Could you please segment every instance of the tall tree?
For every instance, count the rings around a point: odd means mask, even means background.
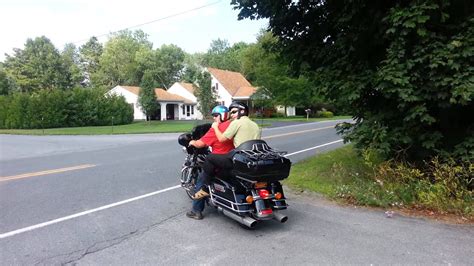
[[[216,68],[227,70],[241,72],[241,64],[240,62],[241,58],[241,54],[248,46],[248,44],[241,42],[234,44],[232,47],[227,40],[218,39],[211,42],[210,47],[206,53],[203,58],[203,65]]]
[[[156,69],[155,76],[164,88],[168,88],[175,82],[180,80],[180,75],[182,70],[184,66],[185,53],[182,49],[175,45],[171,44],[172,45],[163,45],[158,49],[156,51],[156,59],[158,63],[158,68]]]
[[[103,47],[101,43],[99,43],[97,37],[91,37],[86,43],[79,48],[80,60],[80,64],[85,78],[84,82],[86,86],[92,86],[97,85],[101,79],[98,75],[99,75],[100,62],[100,58],[103,52]]]
[[[142,54],[152,50],[152,43],[147,40],[147,36],[143,31],[139,30],[133,32],[126,30],[114,34],[105,45],[104,50],[100,58],[100,76],[102,85],[110,87],[121,84],[122,85],[135,85],[140,83],[143,73],[139,71],[139,64],[136,58],[137,54]]]
[[[199,87],[196,90],[197,98],[199,103],[198,107],[199,111],[203,114],[204,117],[208,118],[210,117],[210,113],[212,109],[216,104],[216,97],[213,92],[211,86],[211,75],[206,71],[202,71],[198,76],[197,82]]]
[[[269,18],[269,28],[277,36],[287,58],[292,63],[292,71],[309,73],[321,92],[343,106],[354,115],[357,123],[344,126],[345,139],[353,142],[359,147],[371,147],[391,157],[396,156],[416,161],[438,154],[453,156],[459,160],[474,161],[474,117],[464,115],[474,112],[474,61],[474,6],[469,0],[373,1],[336,1],[232,0],[231,4],[240,10],[239,18]]]
[[[155,93],[156,83],[151,72],[147,71],[143,76],[141,81],[138,102],[141,108],[146,115],[147,121],[151,120],[151,116],[155,114],[159,107],[157,101],[156,95]]]
[[[74,44],[70,43],[66,44],[61,54],[64,66],[68,71],[70,74],[70,82],[73,87],[75,87],[80,86],[82,81],[84,80],[84,76],[80,68],[80,60],[78,52],[78,50]]]
[[[70,81],[70,74],[65,67],[61,56],[50,40],[44,36],[33,39],[28,39],[23,50],[15,48],[13,57],[7,54],[4,66],[7,75],[13,79],[20,91],[28,92],[43,89],[65,89],[73,87]]]

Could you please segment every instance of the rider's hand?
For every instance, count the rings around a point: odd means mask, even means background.
[[[190,141],[188,146],[194,146],[195,140],[192,140]]]
[[[217,122],[213,122],[212,125],[213,130],[214,129],[218,128],[219,123]]]

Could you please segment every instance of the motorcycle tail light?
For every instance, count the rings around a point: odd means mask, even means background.
[[[282,197],[282,193],[278,192],[276,192],[275,195],[275,199],[280,200]]]
[[[263,199],[267,198],[269,195],[270,194],[268,190],[264,189],[260,189],[258,192],[260,197]]]
[[[272,214],[273,210],[272,212],[272,209],[266,209],[262,210],[259,212],[261,216],[262,215],[267,215]]]
[[[250,204],[253,203],[253,197],[250,195],[246,197],[246,202]]]

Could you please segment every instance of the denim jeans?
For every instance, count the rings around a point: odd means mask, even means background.
[[[201,212],[204,210],[205,206],[205,198],[204,198],[197,200],[193,200],[192,206],[192,210],[195,212]],[[198,191],[204,186],[205,178],[202,176],[206,174],[202,170],[197,179],[194,192],[195,193]]]

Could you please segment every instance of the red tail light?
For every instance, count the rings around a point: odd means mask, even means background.
[[[273,210],[272,212],[272,209],[265,209],[259,212],[261,213],[259,214],[263,215],[267,215],[272,214]]]
[[[258,192],[260,197],[264,199],[268,197],[270,193],[269,192],[268,190],[264,189],[260,189]]]

